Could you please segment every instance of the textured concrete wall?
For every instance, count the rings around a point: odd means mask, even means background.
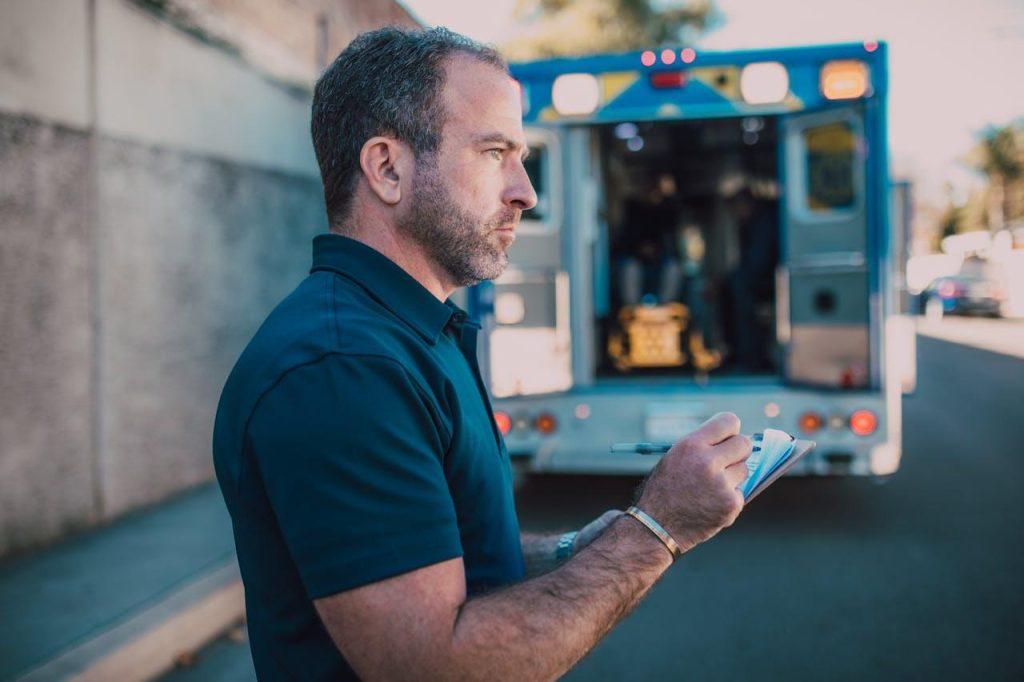
[[[105,514],[116,514],[212,477],[210,444],[216,401],[231,366],[270,308],[292,288],[309,268],[311,236],[323,230],[321,187],[315,179],[260,170],[201,156],[104,138],[98,152],[102,327],[100,403],[101,468]]]
[[[89,189],[89,141],[83,133],[23,117],[0,115],[0,555],[10,548],[24,546],[94,522],[94,473],[91,458],[92,390],[91,280],[93,276],[90,237],[85,213]]]
[[[268,77],[233,51],[193,35],[126,0],[6,0],[0,4],[0,555],[55,540],[67,531],[105,521],[133,508],[154,502],[212,476],[210,441],[216,400],[233,361],[270,308],[303,277],[310,263],[310,237],[325,229],[320,185],[308,136],[309,92]]]

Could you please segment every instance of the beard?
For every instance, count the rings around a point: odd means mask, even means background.
[[[456,286],[462,287],[498,277],[509,264],[506,249],[491,235],[496,228],[517,224],[520,211],[507,207],[489,219],[481,220],[462,209],[452,197],[435,166],[430,160],[420,160],[417,164],[409,209],[398,225],[399,230],[422,246],[431,260],[441,266],[450,276]]]

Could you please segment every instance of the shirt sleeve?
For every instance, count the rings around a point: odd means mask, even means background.
[[[248,437],[270,503],[287,546],[310,598],[319,598],[463,555],[453,502],[442,465],[448,437],[412,378],[398,362],[384,357],[332,355],[292,370],[262,398],[249,423]]]

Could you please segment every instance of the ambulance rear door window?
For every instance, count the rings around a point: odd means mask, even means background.
[[[856,161],[856,132],[849,122],[840,121],[809,128],[803,131],[807,185],[807,209],[813,212],[825,212],[853,208],[855,201],[855,186],[854,169]]]

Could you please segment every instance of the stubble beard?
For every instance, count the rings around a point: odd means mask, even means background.
[[[505,248],[492,236],[495,229],[516,224],[519,211],[507,208],[489,220],[482,221],[465,211],[456,203],[433,163],[421,159],[417,164],[409,210],[397,227],[423,247],[430,259],[447,272],[455,286],[462,287],[499,277],[508,265],[508,258]]]

